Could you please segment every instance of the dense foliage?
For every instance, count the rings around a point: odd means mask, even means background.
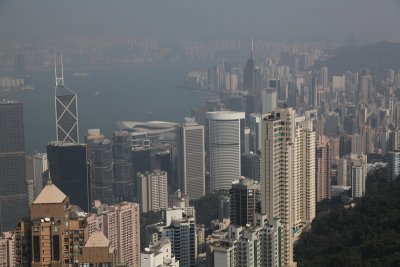
[[[218,219],[218,207],[219,199],[218,194],[208,194],[203,197],[197,200],[193,201],[191,201],[191,205],[193,205],[195,209],[196,213],[196,223],[199,224],[203,224],[207,227],[206,228],[210,227],[210,222],[213,220]]]
[[[345,208],[341,205],[334,203],[324,211],[318,214],[312,225],[312,230],[303,234],[299,241],[295,245],[295,259],[299,266],[311,267],[316,266],[350,266],[354,267],[361,266],[400,266],[400,181],[389,183],[384,180],[384,173],[378,172],[368,178],[367,191],[365,197],[357,201],[354,208]]]
[[[151,212],[143,213],[141,215],[140,221],[141,227],[140,225],[141,243],[141,247],[143,248],[147,246],[149,242],[146,238],[145,234],[146,232],[146,226],[157,223],[162,221],[162,214],[161,212],[157,212],[149,211]]]

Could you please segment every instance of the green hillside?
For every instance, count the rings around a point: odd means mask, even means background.
[[[318,214],[313,223],[311,231],[303,234],[299,241],[295,245],[295,259],[298,263],[299,267],[304,266],[308,267],[319,266],[350,266],[354,267],[361,266],[369,266],[373,267],[386,266],[400,266],[400,182],[389,183],[384,180],[384,172],[381,171],[376,173],[368,178],[366,196],[356,203],[356,207],[345,209],[343,205],[331,204],[327,210]]]

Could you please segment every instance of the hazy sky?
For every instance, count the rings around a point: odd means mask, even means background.
[[[400,24],[400,1],[396,0],[0,0],[0,41],[6,41],[15,38],[25,38],[30,40],[52,38],[56,40],[61,36],[115,37],[128,36],[190,39],[188,38],[241,38],[253,35],[261,39],[278,40],[310,39],[315,40],[343,40],[350,34],[355,34],[357,41],[370,42],[384,40],[400,40],[399,28]]]

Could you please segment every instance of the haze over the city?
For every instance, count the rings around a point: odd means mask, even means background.
[[[60,40],[64,37],[77,36],[90,38],[133,37],[156,37],[161,39],[188,38],[200,39],[207,38],[235,38],[253,35],[267,40],[345,40],[353,35],[357,43],[364,43],[385,40],[399,40],[398,27],[400,20],[400,1],[394,0],[334,0],[271,1],[213,0],[191,1],[174,0],[164,1],[141,1],[121,0],[117,1],[95,0],[84,0],[57,1],[49,0],[21,1],[3,0],[0,3],[0,33],[2,41],[6,35],[8,40],[15,39],[35,41],[46,40]]]
[[[400,0],[135,0],[0,0],[0,267],[85,266],[123,267],[243,267],[400,266],[400,47],[399,26]]]

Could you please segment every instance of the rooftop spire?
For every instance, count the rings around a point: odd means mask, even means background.
[[[64,85],[64,79],[63,66],[63,62],[62,53],[61,56],[61,77],[57,77],[57,62],[55,53],[53,54],[54,60],[54,68],[55,76],[56,86],[60,85]]]
[[[251,57],[253,57],[254,47],[254,40],[252,35],[251,42]]]
[[[63,65],[63,57],[61,52],[61,76],[62,82],[64,80],[64,76]]]
[[[58,85],[57,82],[57,69],[56,58],[55,53],[53,53],[54,65],[54,72],[56,84],[56,87]]]

